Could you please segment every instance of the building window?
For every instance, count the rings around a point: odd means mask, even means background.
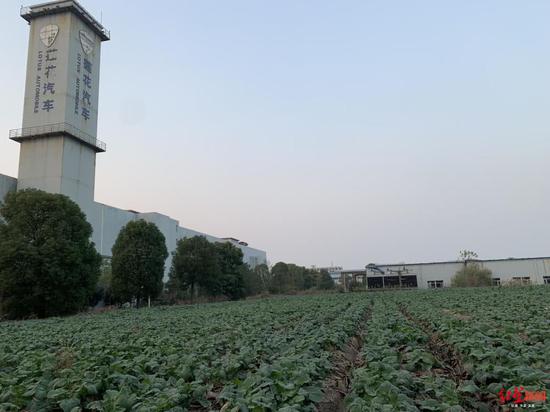
[[[492,286],[499,286],[501,285],[501,281],[500,278],[492,278]]]
[[[550,276],[543,276],[543,283],[546,285],[550,285]]]
[[[432,281],[428,281],[427,283],[429,288],[442,288],[443,286],[443,280],[434,280]]]

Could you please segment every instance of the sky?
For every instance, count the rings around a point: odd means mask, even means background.
[[[111,31],[111,41],[102,44],[98,138],[107,143],[107,152],[97,155],[95,200],[124,209],[161,212],[179,220],[180,225],[214,235],[235,237],[266,251],[270,262],[284,261],[307,265],[360,268],[373,261],[378,264],[456,259],[461,249],[475,250],[481,258],[550,256],[550,2],[546,0],[378,1],[310,1],[300,0],[256,1],[166,0],[159,3],[145,1],[81,0],[82,4]],[[19,145],[8,139],[8,130],[21,127],[28,33],[27,23],[19,17],[20,0],[3,0],[0,5],[0,23],[3,35],[2,94],[0,101],[0,173],[17,176]]]

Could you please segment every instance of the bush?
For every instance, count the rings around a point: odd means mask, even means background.
[[[149,298],[154,299],[160,294],[163,288],[163,279],[166,259],[168,255],[165,238],[155,224],[141,220],[136,220],[128,223],[120,232],[112,249],[111,273],[111,288],[112,298],[119,303],[129,302],[136,298],[138,308],[143,300]]]
[[[2,315],[11,318],[43,317],[72,314],[86,307],[91,300],[99,274],[101,259],[90,239],[93,230],[77,204],[64,195],[47,193],[39,190],[29,189],[8,194],[5,203],[0,209],[1,220],[0,225],[0,298]]]
[[[451,285],[454,287],[469,287],[492,286],[492,273],[489,269],[483,268],[479,263],[473,262],[465,264],[465,266],[455,274],[451,281]]]

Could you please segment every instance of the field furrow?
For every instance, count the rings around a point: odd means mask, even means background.
[[[520,404],[532,411],[550,411],[550,404],[542,398],[550,389],[550,287],[523,288],[454,289],[437,291],[401,291],[374,293],[341,293],[135,310],[117,310],[101,314],[0,323],[0,411],[215,411],[229,412],[372,411],[507,411]],[[526,402],[525,394],[529,392],[539,398]]]
[[[173,410],[223,408],[227,410],[244,407],[251,411],[286,407],[290,410],[313,410],[313,404],[321,399],[320,382],[331,368],[330,355],[353,336],[367,308],[365,296],[272,299],[250,303],[228,303],[164,309],[118,311],[98,316],[81,316],[43,321],[9,322],[2,323],[0,347],[0,410],[71,409],[77,407],[87,409],[130,408],[134,410]]]
[[[469,382],[459,379],[453,369],[441,359],[439,352],[434,352],[430,337],[402,314],[396,304],[383,296],[376,299],[371,321],[367,325],[363,348],[364,366],[355,370],[352,385],[352,390],[347,400],[349,410],[353,412],[375,410],[416,411],[422,410],[445,411],[461,411],[472,406],[471,397],[464,392]]]

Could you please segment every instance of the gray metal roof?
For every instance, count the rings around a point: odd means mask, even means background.
[[[424,262],[406,263],[380,264],[375,264],[375,266],[380,267],[403,267],[414,266],[429,265],[450,264],[463,263],[463,260],[452,260],[450,261]],[[489,262],[512,261],[537,260],[550,260],[550,257],[531,257],[517,258],[509,257],[511,258],[489,259],[469,259],[468,262]],[[364,267],[359,269],[345,269],[339,272],[353,272],[357,273],[366,271]]]

